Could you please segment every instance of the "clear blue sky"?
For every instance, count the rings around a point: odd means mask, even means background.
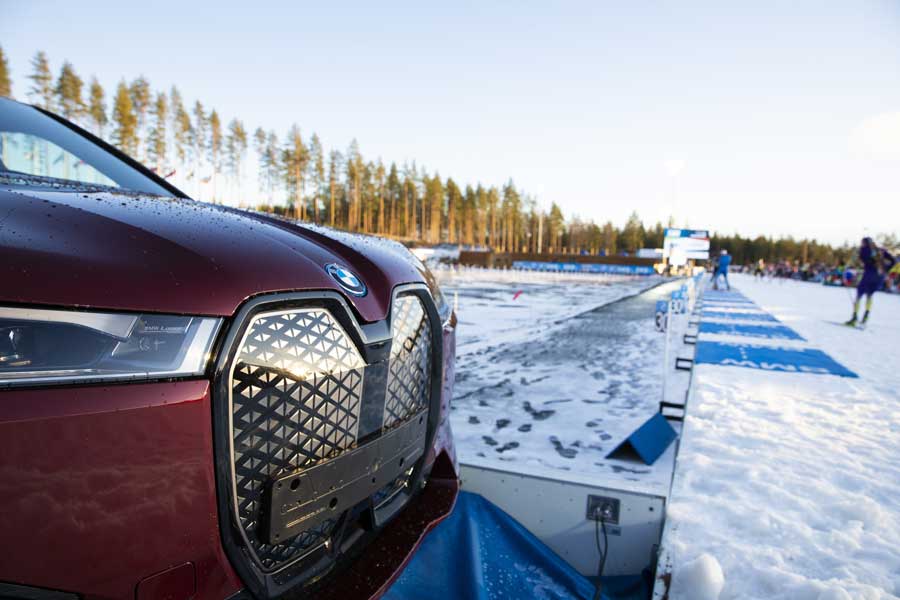
[[[510,178],[546,206],[556,200],[567,214],[622,223],[634,209],[647,221],[664,220],[673,210],[678,224],[746,234],[794,234],[835,242],[854,241],[864,233],[900,232],[900,3],[888,1],[618,2],[356,2],[35,2],[0,0],[0,44],[8,54],[17,98],[25,97],[29,59],[39,48],[48,52],[54,71],[68,58],[86,81],[93,73],[108,87],[143,73],[160,90],[177,83],[187,100],[199,99],[225,116],[282,132],[293,122],[343,150],[355,136],[366,156],[401,162],[410,158],[458,181],[500,184]]]

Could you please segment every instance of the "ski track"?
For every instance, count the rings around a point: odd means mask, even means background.
[[[900,362],[900,297],[879,293],[866,331],[826,324],[850,317],[850,298],[844,289],[794,281],[757,281],[749,276],[733,276],[734,287],[808,340],[795,346],[821,349],[861,376],[859,380],[832,376],[768,372],[724,366],[700,365],[695,370],[694,396],[688,408],[667,518],[666,544],[673,566],[672,600],[701,597],[717,587],[716,567],[725,575],[719,599],[827,600],[900,598]],[[702,339],[740,340],[730,336],[706,336]]]

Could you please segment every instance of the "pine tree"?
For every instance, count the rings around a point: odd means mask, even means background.
[[[228,132],[226,144],[226,150],[229,174],[231,175],[238,188],[238,196],[240,200],[244,200],[239,187],[242,181],[242,166],[248,143],[248,136],[243,124],[239,119],[232,119],[228,127]]]
[[[547,223],[549,248],[549,253],[560,253],[562,250],[563,240],[563,236],[565,232],[565,220],[562,212],[558,205],[554,201],[551,205],[550,212],[547,219]]]
[[[516,252],[520,251],[521,221],[521,197],[511,179],[503,188],[503,235],[505,252]]]
[[[166,95],[162,93],[157,93],[151,111],[153,120],[147,141],[148,144],[147,153],[150,159],[155,162],[156,172],[161,175],[164,175],[167,152],[167,139],[168,105]]]
[[[463,242],[470,246],[475,245],[475,230],[476,216],[477,196],[475,191],[471,185],[467,185],[463,201],[463,221],[462,230]]]
[[[399,235],[400,229],[400,223],[398,207],[398,201],[400,194],[400,183],[398,170],[395,163],[391,163],[387,179],[388,209],[388,233],[391,235]]]
[[[208,142],[209,162],[212,168],[212,200],[214,204],[217,200],[217,182],[218,174],[221,170],[221,162],[223,142],[223,135],[221,121],[216,110],[213,109],[210,114],[208,122],[209,126],[209,140]]]
[[[88,106],[87,113],[96,135],[102,136],[104,129],[108,122],[105,101],[105,93],[101,85],[95,77],[93,77],[90,85]]]
[[[279,141],[274,131],[270,131],[266,136],[265,153],[266,177],[268,186],[270,202],[274,201],[274,195],[281,168],[279,160]]]
[[[407,223],[406,236],[412,238],[421,239],[418,232],[417,205],[418,201],[416,183],[409,174],[404,178],[404,208],[407,212],[406,221]]]
[[[444,199],[444,187],[439,174],[436,172],[430,181],[430,189],[427,195],[427,199],[429,207],[429,228],[428,241],[431,243],[438,243],[441,241],[442,225],[442,219]]]
[[[500,249],[501,241],[499,235],[498,226],[500,223],[499,206],[500,202],[499,197],[499,192],[496,187],[491,187],[488,193],[488,204],[490,216],[489,245],[491,249],[496,250]]]
[[[335,227],[338,221],[337,214],[337,197],[341,166],[341,155],[337,150],[332,150],[329,157],[328,183],[329,189],[329,223],[331,227]]]
[[[129,91],[133,107],[137,120],[137,135],[139,143],[146,139],[146,131],[147,117],[152,99],[152,95],[149,83],[144,76],[140,76],[129,85]],[[140,145],[142,156],[146,156],[143,144]]]
[[[29,96],[32,102],[39,105],[48,110],[53,109],[53,79],[46,54],[42,51],[38,51],[31,62],[32,74],[27,77],[33,82],[29,92]]]
[[[258,183],[260,191],[264,193],[268,192],[267,177],[268,171],[266,161],[266,145],[267,139],[266,132],[259,126],[253,134],[254,148],[257,154],[258,172]]]
[[[489,207],[487,190],[479,183],[476,190],[477,202],[476,209],[477,213],[476,226],[476,238],[475,243],[479,246],[483,246],[487,245],[488,223]]]
[[[9,68],[7,60],[2,48],[0,46],[0,97],[5,97],[12,98],[12,88]]]
[[[313,222],[318,223],[320,214],[322,197],[322,189],[324,185],[325,177],[325,167],[323,146],[318,136],[314,133],[311,138],[309,154],[310,154],[310,173],[314,189],[312,201],[313,214],[312,215]]]
[[[118,85],[113,107],[113,120],[115,127],[113,134],[113,141],[120,150],[134,158],[138,145],[137,130],[137,118],[135,114],[128,87],[123,80]]]
[[[643,226],[637,212],[632,212],[622,232],[622,242],[626,251],[633,254],[643,246]]]
[[[185,109],[181,95],[177,88],[174,86],[170,89],[169,100],[170,112],[172,120],[172,127],[174,147],[175,152],[178,162],[178,166],[185,170],[188,160],[193,132],[193,130],[189,115]],[[186,180],[188,173],[185,173]]]
[[[57,105],[62,116],[70,120],[77,120],[85,111],[85,105],[82,96],[83,81],[75,72],[73,66],[67,60],[62,67],[54,91],[56,98]]]
[[[359,225],[361,212],[360,208],[361,194],[361,183],[363,166],[358,144],[354,138],[347,152],[346,163],[346,173],[349,193],[350,195],[347,216],[346,228],[352,231],[359,230]]]
[[[461,206],[461,191],[452,178],[448,178],[446,182],[447,210],[447,225],[448,229],[447,236],[448,243],[456,243],[459,241],[458,228],[458,216]]]
[[[208,180],[200,176],[207,152],[208,128],[208,118],[204,107],[199,100],[195,102],[192,110],[193,116],[193,124],[191,144],[192,148],[193,170],[194,176],[198,182],[198,196],[201,189],[200,185]]]
[[[615,227],[611,221],[609,221],[603,225],[601,233],[602,245],[607,255],[612,256],[617,253],[617,243],[618,233]]]
[[[304,188],[307,167],[309,159],[309,152],[302,140],[301,131],[295,123],[288,132],[286,143],[282,153],[282,164],[285,186],[288,192],[294,216],[302,220],[306,219]]]
[[[380,158],[374,169],[377,202],[378,206],[377,225],[377,233],[381,235],[386,234],[385,227],[386,222],[385,217],[385,179],[386,171]]]

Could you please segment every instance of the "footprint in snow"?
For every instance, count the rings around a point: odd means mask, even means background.
[[[499,453],[519,447],[519,443],[514,441],[510,441],[512,442],[508,442],[502,446],[494,449]]]
[[[539,410],[534,409],[529,401],[523,402],[523,409],[535,420],[545,420],[554,414],[556,414],[554,410],[547,409]]]
[[[564,458],[571,459],[575,458],[578,452],[576,449],[570,448],[565,448],[558,438],[552,435],[549,439],[554,448],[559,455]]]

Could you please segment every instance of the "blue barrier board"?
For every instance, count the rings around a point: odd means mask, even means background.
[[[771,315],[766,313],[748,313],[726,312],[705,309],[701,311],[701,315],[709,318],[729,320],[742,320],[775,323],[779,323],[778,319]]]
[[[633,451],[646,465],[652,465],[665,451],[677,435],[662,413],[656,413],[609,453],[606,458],[615,458],[620,457]]]
[[[645,276],[655,274],[653,267],[648,265],[630,265],[595,263],[574,263],[527,261],[513,261],[513,269],[520,269],[538,271],[561,272],[618,274],[631,275],[641,275]]]
[[[731,323],[701,322],[699,328],[700,333],[742,336],[775,339],[804,340],[804,338],[791,328],[781,325],[735,324]]]
[[[819,374],[829,374],[853,378],[858,376],[823,352],[815,349],[793,349],[713,342],[699,342],[696,349],[695,363],[733,366],[774,371]]]

